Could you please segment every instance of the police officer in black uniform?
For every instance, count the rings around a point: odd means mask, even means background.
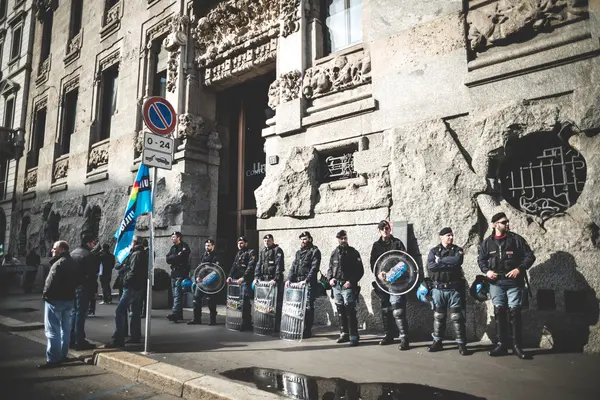
[[[405,295],[391,295],[382,291],[373,281],[373,287],[381,302],[381,312],[385,336],[378,344],[383,345],[392,344],[399,333],[401,341],[399,346],[399,350],[406,350],[409,348],[408,331],[408,322],[406,316],[406,299]],[[380,235],[380,239],[373,243],[370,259],[371,271],[374,272],[375,263],[380,256],[386,252],[392,250],[397,250],[406,252],[406,248],[402,241],[391,234],[391,227],[388,221],[382,220],[378,225],[378,230]]]
[[[188,325],[198,325],[202,323],[202,298],[207,295],[208,301],[208,305],[210,316],[209,325],[216,325],[217,307],[215,295],[204,294],[197,286],[194,292],[193,307],[193,319],[187,322]],[[201,257],[200,261],[200,265],[209,263],[219,265],[219,260],[215,252],[215,241],[212,239],[207,239],[205,243],[205,251]]]
[[[357,294],[358,283],[364,274],[363,264],[359,252],[348,244],[348,238],[345,230],[341,230],[336,234],[339,244],[331,254],[327,277],[332,288],[338,314],[340,326],[340,337],[336,343],[341,343],[350,342],[350,346],[357,346],[359,341],[358,328],[358,324],[356,312]]]
[[[494,309],[498,340],[496,347],[487,353],[491,356],[507,355],[509,318],[512,326],[513,346],[513,354],[522,360],[530,357],[522,349],[522,329],[521,308],[527,270],[532,266],[535,260],[535,256],[524,238],[514,233],[510,232],[509,221],[505,213],[501,212],[494,215],[491,220],[493,224],[493,233],[483,241],[480,247],[478,262],[480,269],[490,280],[490,293]]]
[[[300,234],[299,238],[301,241],[301,248],[296,253],[285,284],[286,288],[291,283],[299,283],[308,287],[307,296],[308,296],[305,316],[305,320],[303,338],[310,338],[312,335],[312,327],[314,320],[314,304],[316,296],[317,274],[320,268],[321,258],[321,252],[313,243],[313,239],[309,231],[305,231]]]
[[[175,323],[183,319],[183,291],[181,285],[182,281],[189,276],[190,266],[189,262],[190,252],[190,248],[188,244],[182,241],[182,233],[177,231],[172,234],[171,238],[173,245],[166,257],[166,262],[171,266],[171,277],[173,296],[173,302],[172,313],[167,315],[167,319]]]
[[[242,304],[242,321],[241,330],[251,330],[251,285],[254,278],[255,265],[256,261],[256,252],[252,249],[248,248],[248,243],[246,237],[240,237],[237,242],[238,250],[228,277],[227,283],[235,282],[241,286]]]
[[[453,243],[453,233],[451,228],[445,227],[439,233],[441,243],[429,251],[427,265],[433,287],[432,294],[434,309],[433,344],[427,348],[429,352],[441,351],[443,347],[442,341],[446,328],[447,309],[449,309],[450,319],[453,324],[455,337],[460,355],[467,355],[465,327],[465,321],[463,313],[465,283],[463,279],[463,273],[462,266],[464,254],[463,249]]]
[[[283,288],[284,260],[284,253],[278,244],[274,244],[274,238],[272,234],[266,234],[263,238],[264,247],[259,252],[257,264],[255,270],[255,281],[269,281],[271,285],[277,285],[277,301],[275,325],[275,331],[278,331],[280,326],[282,305],[283,301]]]

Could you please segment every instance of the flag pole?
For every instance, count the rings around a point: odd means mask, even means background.
[[[152,299],[152,288],[154,281],[154,225],[154,207],[156,195],[157,173],[158,168],[154,167],[153,168],[151,187],[152,199],[151,198],[152,209],[150,213],[150,226],[149,249],[149,258],[146,300],[146,316],[145,333],[144,354],[149,353],[150,339],[151,321]]]

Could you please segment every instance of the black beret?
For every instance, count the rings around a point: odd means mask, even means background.
[[[300,240],[301,239],[304,237],[308,237],[306,238],[312,239],[312,237],[309,231],[306,231],[302,232],[299,236]]]
[[[445,234],[453,233],[452,229],[449,227],[444,227],[444,228],[440,230],[439,235],[442,236],[447,235]]]
[[[379,222],[378,227],[379,230],[383,230],[386,227],[390,227],[390,223],[386,220],[383,220]]]
[[[494,214],[491,219],[491,222],[494,223],[498,221],[503,218],[507,218],[506,214],[504,212],[501,212]]]
[[[342,238],[347,236],[347,232],[344,230],[339,231],[336,235],[336,238]]]
[[[209,238],[210,239],[207,239],[205,243],[213,244],[214,246],[215,242],[214,240]]]
[[[174,235],[181,238],[183,236],[181,232],[177,231],[173,231],[171,235]]]
[[[274,239],[273,235],[271,234],[268,234],[264,235],[263,239]]]
[[[243,236],[240,236],[237,240],[237,242],[241,242],[239,241],[247,243],[247,239]]]

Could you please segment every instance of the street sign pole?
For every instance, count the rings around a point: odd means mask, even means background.
[[[152,210],[150,214],[150,226],[149,249],[149,259],[146,300],[146,318],[145,333],[144,354],[148,354],[150,345],[151,320],[152,304],[152,289],[154,281],[154,256],[155,252],[154,245],[154,207],[156,195],[157,173],[158,168],[154,167],[153,169],[151,185],[152,199]]]

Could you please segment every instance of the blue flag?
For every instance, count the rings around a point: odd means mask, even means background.
[[[114,237],[118,240],[114,252],[117,262],[122,263],[129,254],[130,250],[130,246],[134,236],[137,217],[142,214],[152,211],[152,200],[149,173],[149,167],[141,164],[132,188],[124,217],[117,230]]]

